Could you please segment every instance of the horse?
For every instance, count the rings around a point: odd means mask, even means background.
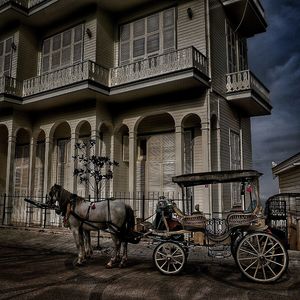
[[[104,230],[110,232],[114,245],[114,249],[113,254],[106,266],[108,268],[112,268],[115,263],[120,260],[121,243],[123,246],[123,252],[119,267],[124,267],[127,261],[127,247],[128,241],[127,237],[133,232],[134,226],[134,213],[131,207],[120,200],[105,200],[98,202],[91,202],[87,201],[83,198],[71,193],[63,188],[62,186],[55,184],[51,187],[49,194],[49,199],[47,203],[49,207],[56,208],[56,213],[61,214],[64,218],[64,222],[68,222],[74,238],[78,251],[77,265],[81,265],[86,259],[92,255],[92,250],[90,242],[90,231]],[[58,202],[58,208],[56,205]]]

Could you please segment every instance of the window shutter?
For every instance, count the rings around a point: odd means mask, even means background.
[[[82,24],[75,27],[74,32],[74,39],[73,56],[73,63],[79,62],[82,60],[83,54],[83,26]]]
[[[123,160],[124,162],[128,162],[129,160],[129,137],[128,135],[124,135],[122,138],[123,149],[122,149],[123,154],[122,157],[123,155]]]
[[[121,40],[120,47],[120,62],[121,64],[125,64],[129,63],[130,57],[130,24],[127,24],[120,27],[120,42]]]
[[[0,43],[0,76],[1,76],[3,72],[3,68],[4,52],[4,43],[2,40]]]
[[[159,14],[155,14],[150,16],[147,18],[147,33],[151,33],[159,30]]]
[[[157,33],[147,37],[147,54],[155,52],[158,52],[159,50],[159,33]]]
[[[139,39],[138,39],[133,42],[133,58],[139,57],[140,56],[144,56],[145,52],[145,39],[143,38]]]
[[[134,38],[142,36],[145,34],[145,19],[140,19],[142,20],[135,21],[133,24],[133,34],[134,32],[133,36]]]
[[[165,51],[170,50],[174,50],[175,48],[175,9],[173,8],[163,12],[163,50]]]
[[[5,75],[10,76],[11,70],[12,51],[11,45],[13,41],[13,39],[11,38],[9,38],[5,40],[0,42],[0,77],[2,74]]]
[[[71,41],[72,31],[70,30],[63,32],[63,40],[62,47],[63,45],[62,54],[62,59],[61,63],[63,65],[61,66],[70,64],[71,60]]]

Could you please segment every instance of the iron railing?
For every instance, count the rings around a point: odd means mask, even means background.
[[[253,73],[249,70],[243,70],[245,71],[240,71],[232,73],[227,74],[226,77],[226,85],[227,93],[238,92],[252,89],[256,92],[264,99],[269,102],[269,91]]]
[[[22,96],[22,83],[12,77],[4,75],[0,77],[0,94],[7,94],[20,97]]]

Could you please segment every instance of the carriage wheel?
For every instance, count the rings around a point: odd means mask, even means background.
[[[253,281],[260,282],[270,282],[279,279],[285,271],[288,265],[288,257],[286,249],[280,241],[273,235],[261,232],[255,232],[257,233],[248,234],[242,239],[237,248],[236,255],[236,261],[242,273]]]
[[[178,243],[172,242],[164,242],[160,244],[155,248],[153,255],[154,262],[159,271],[163,273],[168,275],[177,274],[182,270],[186,261],[186,255],[184,249]]]

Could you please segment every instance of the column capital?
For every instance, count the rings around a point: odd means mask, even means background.
[[[183,129],[182,125],[178,125],[176,126],[175,127],[175,132],[178,133],[182,133],[184,131],[184,127]]]
[[[16,136],[11,135],[9,136],[8,137],[8,143],[16,143]]]

